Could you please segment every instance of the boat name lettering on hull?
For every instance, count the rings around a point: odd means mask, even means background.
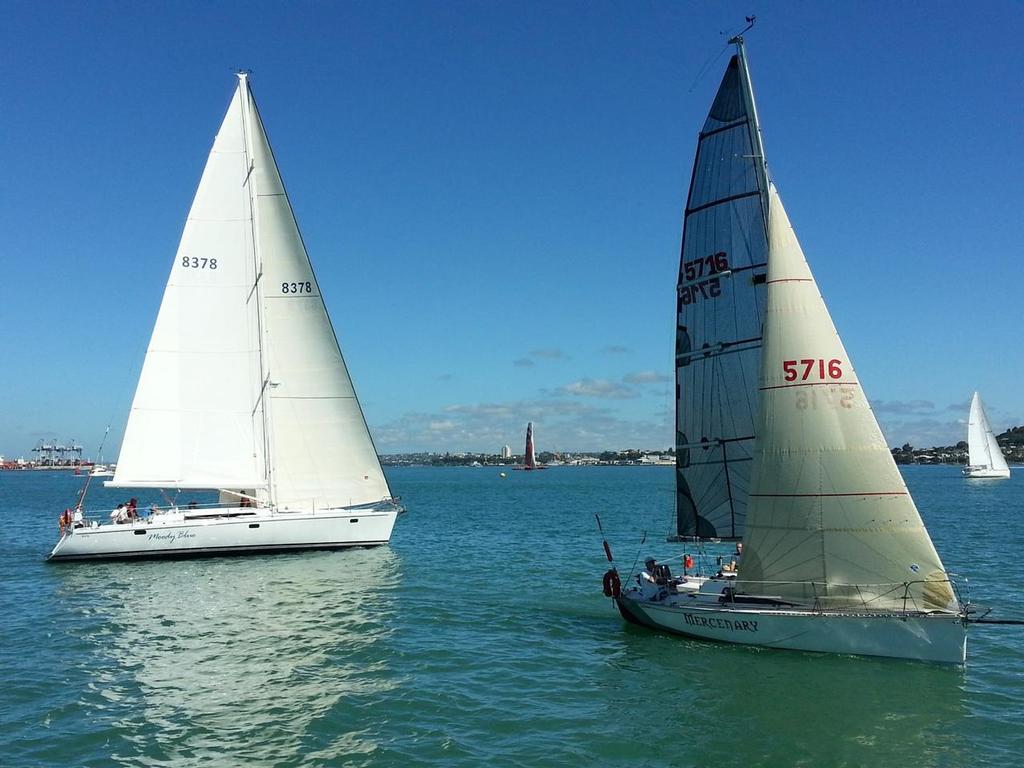
[[[178,532],[151,533],[147,535],[147,540],[157,540],[170,541],[190,539],[197,536],[189,530],[176,531]]]
[[[751,620],[732,620],[713,617],[695,616],[688,614],[682,614],[687,625],[738,631],[758,632],[758,622]]]

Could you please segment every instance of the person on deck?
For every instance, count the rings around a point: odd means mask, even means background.
[[[656,560],[652,557],[650,557],[645,560],[645,569],[640,574],[641,580],[652,584],[656,583],[655,571],[656,567]]]
[[[737,571],[743,554],[743,542],[737,542],[735,550],[732,556],[731,562],[723,565],[722,570],[728,572],[733,573]]]

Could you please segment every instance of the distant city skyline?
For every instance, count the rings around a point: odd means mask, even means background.
[[[907,5],[724,3],[418,3],[396,3],[253,7],[241,3],[104,6],[11,2],[0,37],[8,75],[0,84],[7,115],[0,145],[8,192],[0,212],[4,277],[0,290],[0,455],[27,457],[40,439],[76,440],[92,458],[108,424],[103,459],[113,462],[186,212],[240,67],[252,69],[253,89],[378,452],[520,450],[526,422],[535,422],[538,451],[661,450],[673,444],[674,298],[682,215],[696,138],[728,58],[727,36],[757,14],[747,45],[769,166],[825,298],[890,445],[949,445],[965,438],[970,394],[979,389],[996,432],[1024,423],[1024,363],[1019,336],[1019,227],[1024,161],[1013,148],[1022,127],[1023,16],[1017,3]]]

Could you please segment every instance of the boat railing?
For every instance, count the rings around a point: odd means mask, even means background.
[[[782,608],[799,606],[819,613],[848,612],[852,610],[915,613],[942,611],[957,611],[964,602],[957,582],[949,575],[941,579],[918,579],[901,582],[849,584],[814,581],[746,581],[740,572],[732,586],[723,587],[723,601],[737,603],[755,603]]]
[[[135,525],[144,524],[162,516],[175,515],[192,516],[237,515],[255,512],[258,508],[255,504],[247,506],[235,501],[228,503],[219,502],[201,503],[191,501],[183,504],[175,503],[163,505],[152,504],[138,507],[136,516],[116,520],[113,515],[117,508],[97,508],[82,511],[81,527],[96,527],[102,524]],[[295,511],[306,511],[336,513],[340,510],[352,512],[371,511],[387,507],[397,508],[401,512],[405,512],[400,497],[391,497],[359,505],[345,506],[325,506],[318,510],[312,501],[310,507]]]
[[[121,525],[134,525],[143,524],[152,519],[160,516],[196,513],[200,514],[213,512],[238,514],[256,510],[255,506],[242,506],[237,502],[226,504],[218,502],[206,503],[189,502],[185,504],[180,504],[139,506],[135,517],[127,517],[119,522],[114,519],[113,515],[117,508],[96,508],[82,511],[82,522],[85,527],[96,527],[101,524],[112,523],[116,522]]]

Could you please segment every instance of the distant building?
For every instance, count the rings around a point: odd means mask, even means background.
[[[502,459],[508,459],[512,457],[512,448],[508,445],[504,445],[500,451],[500,455]]]

